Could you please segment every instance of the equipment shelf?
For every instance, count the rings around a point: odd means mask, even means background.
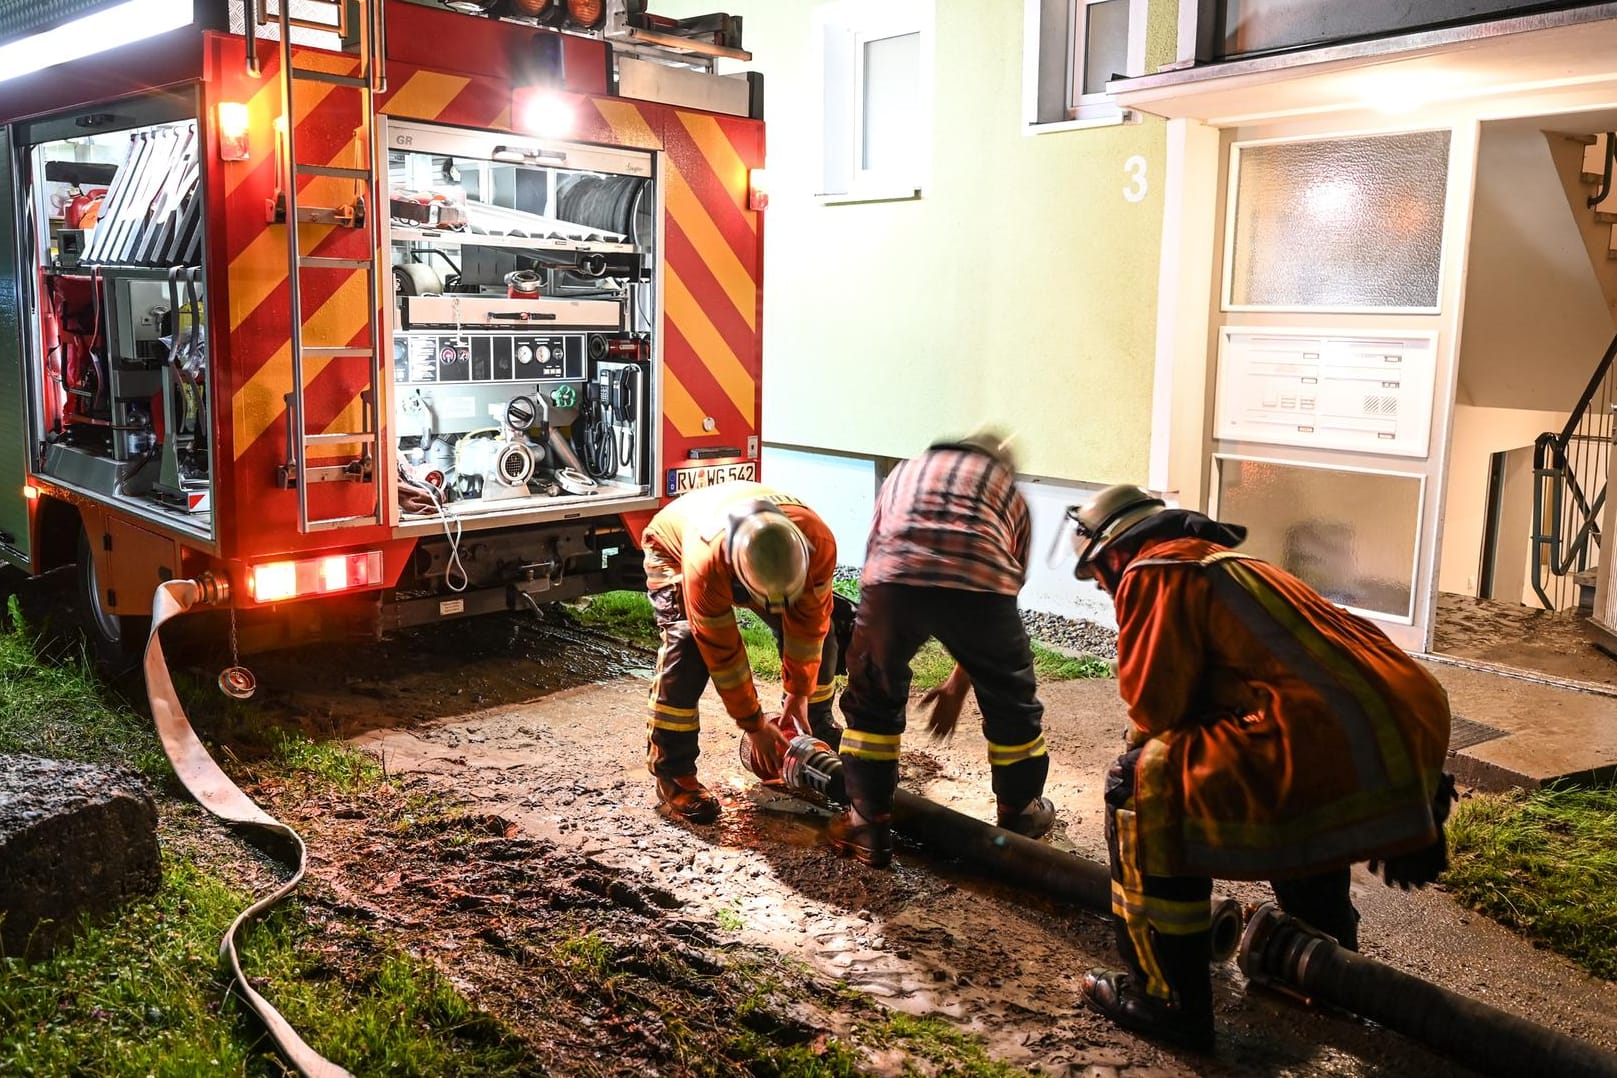
[[[439,245],[492,247],[514,249],[565,252],[600,253],[648,254],[648,250],[636,244],[596,241],[579,241],[566,239],[533,237],[527,238],[432,230],[394,226],[391,230],[392,242],[418,242]]]

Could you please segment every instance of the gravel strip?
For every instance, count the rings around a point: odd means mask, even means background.
[[[1062,652],[1077,656],[1088,655],[1107,660],[1116,659],[1116,634],[1114,630],[1086,620],[1023,609],[1020,613],[1031,637],[1040,643]],[[856,582],[859,577],[859,567],[840,565],[835,568],[834,580],[840,582]]]

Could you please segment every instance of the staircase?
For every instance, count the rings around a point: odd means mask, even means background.
[[[1562,430],[1541,434],[1534,444],[1534,500],[1532,544],[1533,590],[1546,608],[1593,610],[1614,429],[1617,425],[1617,380],[1613,373],[1617,339],[1614,335]],[[1580,179],[1591,191],[1584,202],[1597,223],[1607,226],[1607,259],[1617,259],[1617,133],[1591,136],[1584,148]]]

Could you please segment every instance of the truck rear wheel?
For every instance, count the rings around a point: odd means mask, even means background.
[[[100,581],[88,534],[81,525],[78,542],[77,562],[80,603],[85,633],[97,667],[105,673],[122,674],[135,666],[145,643],[150,624],[150,618],[115,614],[107,609],[105,588]]]

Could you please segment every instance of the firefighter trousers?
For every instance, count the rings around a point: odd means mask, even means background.
[[[935,637],[971,677],[983,722],[996,800],[1011,811],[1018,811],[1043,793],[1049,762],[1042,731],[1043,707],[1037,697],[1031,645],[1013,596],[957,589],[878,583],[862,590],[847,661],[848,680],[840,705],[847,725],[840,748],[849,800],[865,819],[880,823],[890,819],[898,775],[898,762],[911,682],[910,662],[928,638]]]
[[[662,640],[648,701],[648,769],[659,779],[695,774],[699,748],[699,701],[709,681],[709,673],[692,634],[681,583],[676,582],[648,592]],[[821,663],[814,693],[810,696],[809,717],[813,734],[835,747],[842,733],[834,721],[833,702],[837,647],[835,634],[828,631],[822,651]],[[773,615],[760,615],[770,628],[779,650],[783,641],[780,618]]]
[[[1148,875],[1141,871],[1134,780],[1140,749],[1122,755],[1108,771],[1105,789],[1105,826],[1112,881],[1112,909],[1118,949],[1131,975],[1149,996],[1193,1014],[1211,1010],[1211,878]],[[1359,914],[1350,901],[1350,865],[1304,877],[1270,881],[1277,902],[1285,912],[1333,936],[1344,947],[1356,951]]]

